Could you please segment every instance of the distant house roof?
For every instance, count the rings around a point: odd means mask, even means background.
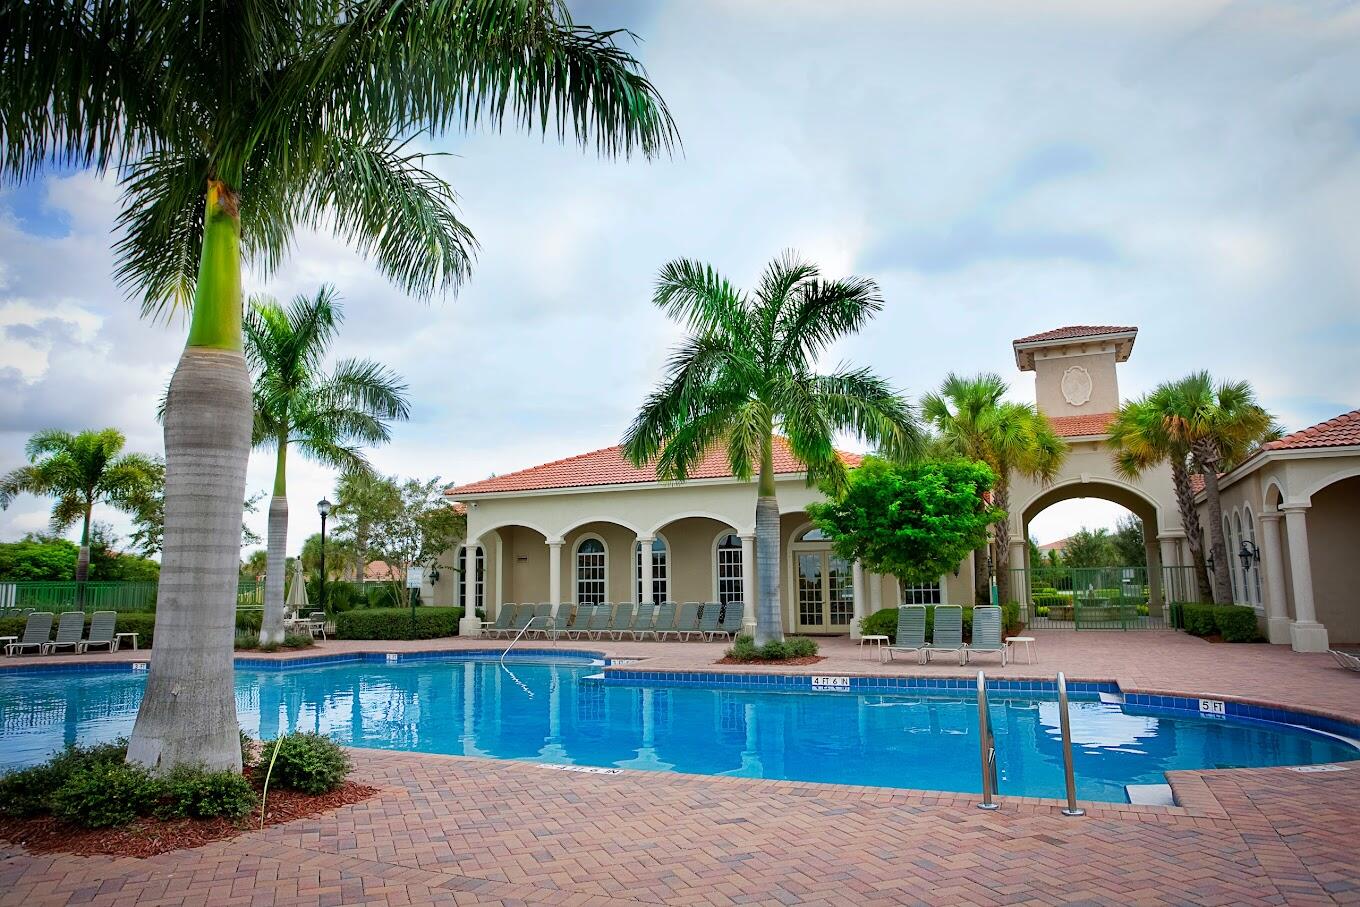
[[[1033,350],[1057,345],[1062,346],[1096,340],[1116,340],[1116,361],[1123,362],[1129,358],[1138,330],[1136,326],[1086,325],[1074,325],[1062,327],[1016,339],[1012,343],[1017,365],[1023,372],[1034,369]]]
[[[1046,553],[1049,551],[1056,551],[1060,553],[1064,552],[1070,540],[1070,536],[1049,543],[1038,545],[1040,553]]]
[[[1069,416],[1048,417],[1048,420],[1057,434],[1062,437],[1076,437],[1099,436],[1107,434],[1109,423],[1115,418],[1115,414],[1107,412]]]
[[[380,560],[375,560],[367,563],[364,568],[364,581],[389,581],[398,578],[396,570],[385,562]]]
[[[452,497],[583,487],[641,484],[657,482],[655,462],[640,468],[632,466],[624,457],[620,446],[613,446],[518,471],[447,489],[446,494]],[[732,476],[725,449],[715,447],[689,475],[690,479],[712,479]],[[776,437],[774,448],[774,467],[776,474],[796,474],[805,472],[805,465],[794,456],[785,439]],[[840,458],[849,466],[857,466],[862,458],[855,454],[839,451]]]
[[[1263,449],[1274,450],[1316,448],[1360,445],[1360,409],[1356,409],[1265,444]]]

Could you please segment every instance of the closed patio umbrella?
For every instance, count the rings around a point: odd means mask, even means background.
[[[303,614],[308,606],[308,596],[301,562],[299,558],[294,563],[293,575],[290,579],[287,591],[285,604],[295,617]]]

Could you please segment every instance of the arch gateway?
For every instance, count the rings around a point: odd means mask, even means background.
[[[425,599],[441,606],[476,601],[491,619],[505,603],[661,602],[755,601],[754,484],[731,477],[723,451],[714,451],[685,483],[659,483],[653,467],[633,468],[615,446],[447,489],[447,498],[467,508],[468,540],[439,561],[447,567],[425,589]],[[1196,586],[1168,465],[1130,481],[1116,474],[1107,445],[1107,427],[1119,405],[1118,367],[1131,356],[1138,331],[1126,326],[1069,326],[1017,339],[1011,345],[1018,370],[1033,375],[1035,403],[1071,447],[1061,473],[1047,485],[1013,476],[1010,496],[1008,572],[998,579],[1022,605],[1031,626],[1135,629],[1165,626],[1170,602],[1194,600]],[[1360,609],[1340,600],[1360,579],[1351,575],[1360,559],[1339,557],[1335,526],[1354,526],[1360,482],[1360,410],[1353,425],[1328,437],[1350,442],[1321,459],[1317,447],[1283,446],[1252,459],[1222,479],[1230,547],[1259,550],[1261,559],[1234,575],[1240,601],[1256,606],[1271,640],[1313,650],[1327,642],[1321,621],[1329,618],[1360,642]],[[804,508],[821,497],[785,444],[776,444],[777,494],[781,512],[780,569],[784,630],[790,633],[859,635],[858,621],[871,612],[901,604],[971,603],[988,597],[990,589],[975,589],[973,555],[938,580],[902,589],[893,577],[876,575],[836,557],[809,525]],[[1037,515],[1060,500],[1099,497],[1126,507],[1143,522],[1147,567],[1056,575],[1030,560],[1029,525]],[[455,568],[470,546],[479,570]],[[476,624],[468,618],[462,632],[476,634]],[[848,465],[859,462],[856,454],[842,453]]]

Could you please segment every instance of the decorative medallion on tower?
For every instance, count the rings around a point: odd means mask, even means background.
[[[1061,380],[1061,391],[1065,400],[1072,406],[1081,406],[1091,399],[1093,384],[1092,379],[1088,371],[1083,366],[1072,366],[1065,371]]]

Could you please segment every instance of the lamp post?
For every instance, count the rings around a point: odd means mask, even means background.
[[[323,612],[327,611],[326,602],[326,596],[325,547],[327,518],[332,508],[332,503],[324,498],[317,503],[317,510],[321,518],[320,568],[319,589],[319,602]]]

